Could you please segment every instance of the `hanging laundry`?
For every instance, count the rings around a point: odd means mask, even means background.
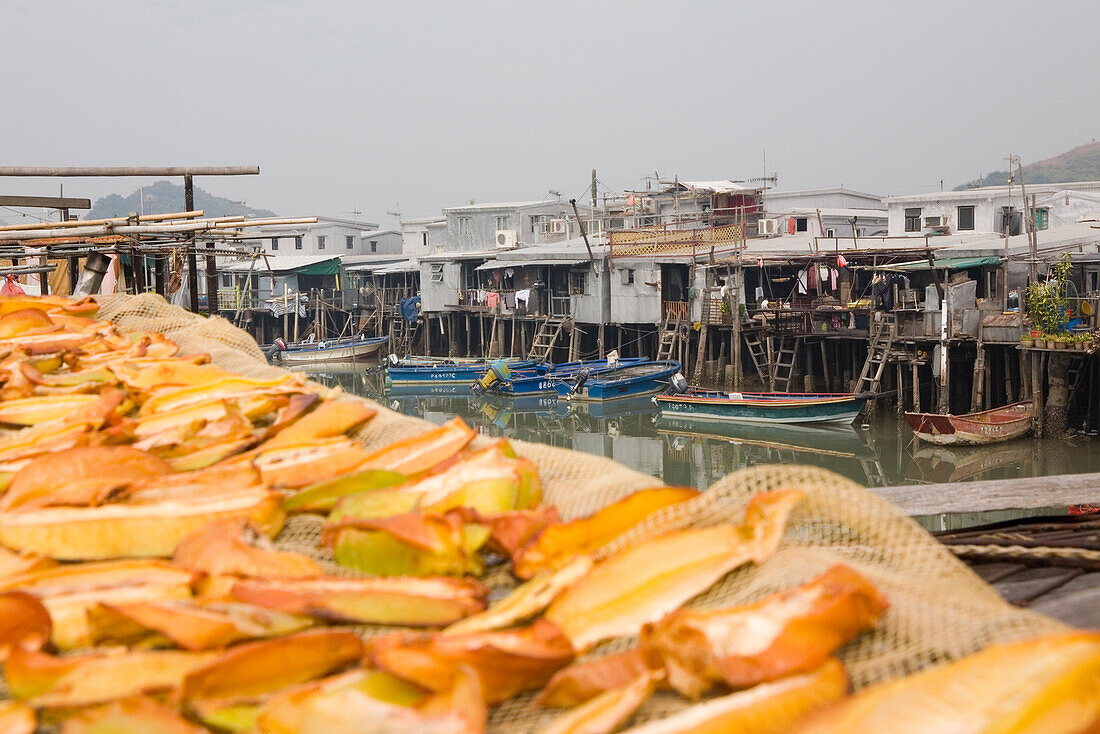
[[[818,290],[817,275],[817,268],[813,265],[809,265],[805,271],[806,277],[806,285],[809,290]]]
[[[804,269],[797,274],[797,292],[801,295],[807,295],[807,274]]]
[[[837,256],[837,263],[838,267],[842,268],[847,267],[848,263],[842,254]]]
[[[523,289],[515,292],[515,296],[517,305],[521,305],[525,308],[527,308],[530,299],[531,291],[530,289]]]
[[[831,269],[830,272],[831,290],[835,292],[838,286],[838,270],[834,269]]]
[[[787,218],[787,233],[791,235],[796,234],[796,220],[792,217]]]
[[[507,268],[505,271],[506,276],[510,278],[514,276],[514,269],[512,268]]]
[[[509,291],[504,294],[504,301],[506,308],[513,311],[516,307],[516,295],[514,291]]]
[[[477,304],[482,304],[485,302],[487,293],[484,289],[479,289],[477,292]]]
[[[485,305],[491,309],[496,308],[499,302],[499,293],[495,292],[488,292],[486,296]]]

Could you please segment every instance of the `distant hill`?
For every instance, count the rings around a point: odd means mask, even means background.
[[[1100,180],[1100,143],[1093,141],[1055,157],[1023,166],[1025,185],[1031,183],[1060,183],[1082,181]],[[1009,176],[1008,171],[1000,170],[959,186],[954,190],[962,190],[979,186],[997,186],[1006,184]]]
[[[164,181],[159,181],[142,188],[125,197],[115,194],[108,195],[97,200],[84,219],[100,219],[127,216],[131,213],[159,214],[186,211],[183,185]],[[204,210],[206,217],[212,217],[242,215],[256,217],[267,217],[276,216],[273,212],[263,209],[254,209],[226,198],[214,196],[197,186],[194,190],[195,209]],[[145,198],[143,211],[141,203],[142,193]]]

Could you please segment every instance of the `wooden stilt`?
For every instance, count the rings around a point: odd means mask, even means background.
[[[693,382],[697,384],[701,383],[704,375],[704,367],[706,360],[706,355],[708,324],[703,324],[700,329],[699,336],[699,341],[696,356],[693,375]]]
[[[919,366],[914,360],[911,364],[912,396],[913,412],[921,412],[921,402],[919,378],[918,374]]]

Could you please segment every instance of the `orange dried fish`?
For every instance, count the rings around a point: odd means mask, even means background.
[[[17,647],[25,650],[38,650],[50,639],[52,624],[50,616],[44,606],[33,596],[21,591],[0,592],[0,662],[6,659],[13,648]]]
[[[7,312],[0,316],[0,339],[8,339],[30,330],[53,326],[55,322],[43,311],[36,308],[23,308]]]
[[[469,508],[488,514],[510,510],[520,510],[535,507],[543,497],[536,467],[529,460],[515,457],[514,453],[506,443],[498,442],[483,449],[463,452],[444,462],[445,468],[437,467],[425,477],[402,485],[399,491],[418,495],[420,508],[439,513],[454,508]]]
[[[0,296],[0,314],[8,314],[23,309],[35,309],[48,313],[55,312],[68,315],[88,317],[94,317],[98,310],[98,304],[95,298],[91,296],[75,301],[63,296],[53,295],[12,295],[8,296]]]
[[[342,436],[354,430],[372,418],[378,412],[362,401],[347,399],[343,400],[327,400],[281,429],[278,433],[263,444],[262,448],[267,449],[280,446],[289,446],[314,440]]]
[[[640,677],[663,670],[660,661],[649,659],[641,648],[636,647],[598,658],[572,664],[557,672],[535,699],[534,704],[549,707],[571,707],[579,705],[605,692],[626,686]]]
[[[208,497],[145,503],[119,503],[93,507],[36,509],[18,512],[0,513],[0,543],[19,551],[34,552],[60,560],[90,560],[114,558],[169,557],[182,538],[215,520],[226,518],[249,518],[272,537],[282,528],[285,517],[279,495],[262,488],[254,488]]]
[[[35,571],[51,568],[57,565],[53,560],[33,553],[27,554],[16,553],[0,546],[0,586],[10,577],[20,575]]]
[[[4,401],[0,403],[0,423],[22,426],[30,426],[71,416],[78,411],[89,408],[99,402],[99,396],[88,394],[37,396]]]
[[[34,709],[25,703],[14,701],[0,701],[0,730],[7,734],[34,734],[37,728],[37,724]]]
[[[862,576],[848,566],[836,565],[820,576],[803,585],[772,595],[752,604],[702,611],[678,610],[642,630],[641,643],[647,654],[662,661],[672,687],[687,697],[697,698],[715,683],[724,683],[734,689],[748,687],[788,675],[818,668],[841,646],[863,631],[871,628],[888,605],[884,597]]]
[[[847,689],[847,679],[839,662],[833,659],[814,672],[787,677],[774,682],[762,684],[749,689],[696,704],[679,712],[627,730],[624,734],[727,734],[731,732],[751,732],[755,734],[787,734],[791,728],[817,711],[843,697]],[[895,732],[891,726],[868,731]],[[842,729],[828,729],[829,732],[850,731]],[[945,730],[927,729],[928,732]]]
[[[576,708],[562,715],[546,727],[541,730],[540,734],[609,734],[639,708],[652,693],[656,684],[657,673],[646,672],[624,686],[609,689]]]
[[[317,439],[305,442],[277,446],[273,448],[261,449],[251,461],[259,470],[265,482],[277,487],[298,488],[337,477],[361,466],[368,453],[356,442],[346,438],[337,437]]]
[[[37,708],[69,708],[109,702],[146,694],[164,692],[179,687],[187,674],[217,660],[221,654],[216,652],[154,651],[126,651],[119,649],[61,658],[39,652],[25,651],[15,648],[5,663],[5,676],[12,695],[17,699],[26,701]]]
[[[369,455],[357,468],[361,470],[366,469],[384,469],[410,476],[427,471],[452,457],[464,448],[477,434],[476,430],[472,429],[460,418],[456,417],[440,427],[402,441],[395,442]]]
[[[593,563],[589,557],[583,555],[560,569],[542,574],[519,586],[506,596],[493,604],[486,610],[448,626],[443,634],[457,634],[510,627],[533,617],[542,611],[562,592],[576,582],[591,570]]]
[[[232,375],[219,380],[196,386],[180,387],[167,387],[158,389],[141,405],[140,414],[143,418],[155,414],[178,410],[191,405],[219,400],[239,401],[252,398],[268,398],[278,395],[287,395],[306,391],[301,376],[287,374],[273,379],[253,379]]]
[[[786,490],[757,495],[750,501],[743,525],[724,525],[673,532],[635,545],[599,563],[587,576],[558,598],[546,612],[546,619],[558,625],[579,652],[603,640],[636,634],[645,623],[654,622],[708,588],[733,569],[750,562],[761,562],[773,554],[781,538],[790,512],[804,495],[798,490]]]
[[[567,523],[550,526],[528,546],[520,551],[514,561],[514,571],[519,578],[529,578],[539,572],[558,567],[577,555],[594,553],[658,510],[697,497],[699,492],[690,488],[660,487],[638,491],[602,509],[590,516]]]
[[[240,641],[281,636],[301,631],[312,625],[312,618],[288,614],[241,603],[195,600],[187,599],[171,601],[148,601],[96,605],[88,613],[92,636],[97,645],[107,643],[132,644],[157,633],[184,650],[201,650],[223,648]]]
[[[1082,734],[1095,731],[1100,717],[1100,632],[1066,632],[1018,642],[994,645],[962,659],[867,688],[792,729],[792,734],[823,734],[827,732],[888,732],[899,734],[932,732],[1022,734]]]
[[[172,709],[145,697],[137,697],[83,710],[62,722],[60,734],[144,734],[154,732],[158,734],[208,734],[206,729],[183,718]]]
[[[336,672],[358,663],[363,653],[363,642],[352,632],[333,630],[314,630],[269,640],[240,644],[219,654],[204,666],[189,672],[183,680],[178,693],[180,700],[191,704],[215,701],[221,704],[240,701],[250,701],[292,685],[304,683]]]
[[[489,589],[474,579],[402,577],[356,578],[324,577],[312,579],[286,580],[251,579],[235,583],[230,594],[236,600],[293,614],[309,615],[319,619],[339,622],[409,626],[440,626],[449,624],[484,609]]]
[[[540,619],[528,627],[453,635],[420,635],[396,634],[369,640],[369,653],[372,664],[427,689],[439,692],[448,690],[456,666],[467,665],[478,674],[487,704],[500,703],[523,691],[538,688],[545,684],[555,672],[573,659],[573,650],[566,638],[556,626]]]
[[[169,473],[172,469],[163,460],[144,451],[124,446],[75,447],[36,458],[14,476],[5,494],[0,499],[0,511],[5,511],[62,505],[94,505],[104,500],[111,491],[130,484]]]
[[[173,562],[182,567],[214,576],[256,577],[272,579],[306,578],[320,576],[324,573],[320,565],[306,556],[297,553],[276,550],[270,539],[254,524],[242,518],[230,518],[210,523],[182,540],[177,546],[173,555]]]
[[[166,359],[153,361],[124,360],[110,365],[109,369],[131,391],[147,391],[170,386],[196,386],[210,384],[231,376],[230,373],[212,364],[198,364],[186,359]]]

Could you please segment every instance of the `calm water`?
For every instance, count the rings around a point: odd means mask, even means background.
[[[705,488],[731,471],[762,464],[775,463],[814,465],[835,471],[867,486],[878,486],[1022,477],[1100,471],[1100,439],[1081,437],[1071,441],[1027,439],[985,447],[945,448],[916,442],[908,428],[892,414],[882,416],[871,425],[836,428],[749,425],[705,426],[663,421],[650,398],[580,405],[544,396],[514,400],[475,397],[463,386],[438,386],[432,394],[425,394],[426,387],[384,389],[383,373],[349,365],[309,369],[312,379],[382,402],[396,411],[440,424],[458,414],[486,435],[538,442],[603,456],[676,485]]]

